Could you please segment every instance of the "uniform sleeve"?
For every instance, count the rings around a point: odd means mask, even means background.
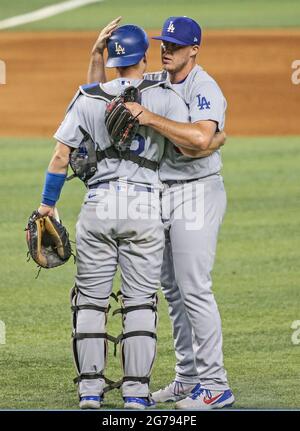
[[[195,89],[193,92],[189,107],[190,120],[192,123],[203,120],[210,120],[214,121],[218,123],[218,129],[221,130],[224,128],[225,115],[226,105],[226,101],[221,91],[217,85],[213,83],[208,82]]]
[[[54,138],[58,141],[71,147],[75,148],[79,147],[79,146],[82,141],[83,135],[79,127],[80,126],[87,131],[89,131],[88,123],[86,115],[86,110],[82,108],[84,108],[84,96],[79,96],[71,106],[68,110],[64,119],[54,135]]]
[[[179,122],[185,122],[183,123],[189,122],[189,111],[187,106],[183,99],[173,91],[171,90],[170,90],[168,107],[165,115],[168,119]]]

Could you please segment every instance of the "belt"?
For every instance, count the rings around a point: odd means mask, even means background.
[[[195,181],[197,181],[201,178],[193,178],[195,179],[181,180],[171,180],[163,181],[163,183],[168,185],[170,187],[174,185],[175,184],[183,184]]]
[[[198,178],[194,178],[185,180],[171,180],[163,181],[163,183],[168,185],[170,187],[175,184],[183,184],[192,182],[202,180],[204,180],[209,177],[214,176],[219,174],[217,173],[213,173],[206,176]]]
[[[93,184],[88,187],[90,189],[108,189],[110,188],[110,184],[114,185],[117,191],[121,189],[121,185],[122,183],[118,184],[119,183],[111,181],[108,181],[104,182],[100,182]],[[130,183],[124,183],[125,184],[131,186],[133,186],[135,191],[144,191],[148,192],[153,193],[154,189],[150,186],[143,185]]]

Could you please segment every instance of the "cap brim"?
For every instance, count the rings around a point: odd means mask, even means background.
[[[152,37],[151,39],[159,40],[173,43],[184,46],[188,46],[191,45],[191,44],[183,42],[175,38],[168,36],[160,36],[156,37]]]

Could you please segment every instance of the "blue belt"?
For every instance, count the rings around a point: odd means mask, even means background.
[[[126,184],[131,185],[133,186],[135,191],[144,191],[148,192],[153,193],[154,189],[150,186],[143,185],[137,184],[128,183]],[[89,186],[89,189],[109,189],[110,187],[110,181],[105,181],[107,182],[100,182],[93,184]],[[119,187],[117,183],[114,183],[114,184],[117,191]]]

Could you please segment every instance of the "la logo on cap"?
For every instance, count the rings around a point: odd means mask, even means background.
[[[170,21],[167,31],[168,32],[173,33],[175,30],[175,28],[173,24],[173,21]]]
[[[118,55],[123,54],[125,54],[125,48],[124,48],[117,42],[115,42],[115,51]]]

